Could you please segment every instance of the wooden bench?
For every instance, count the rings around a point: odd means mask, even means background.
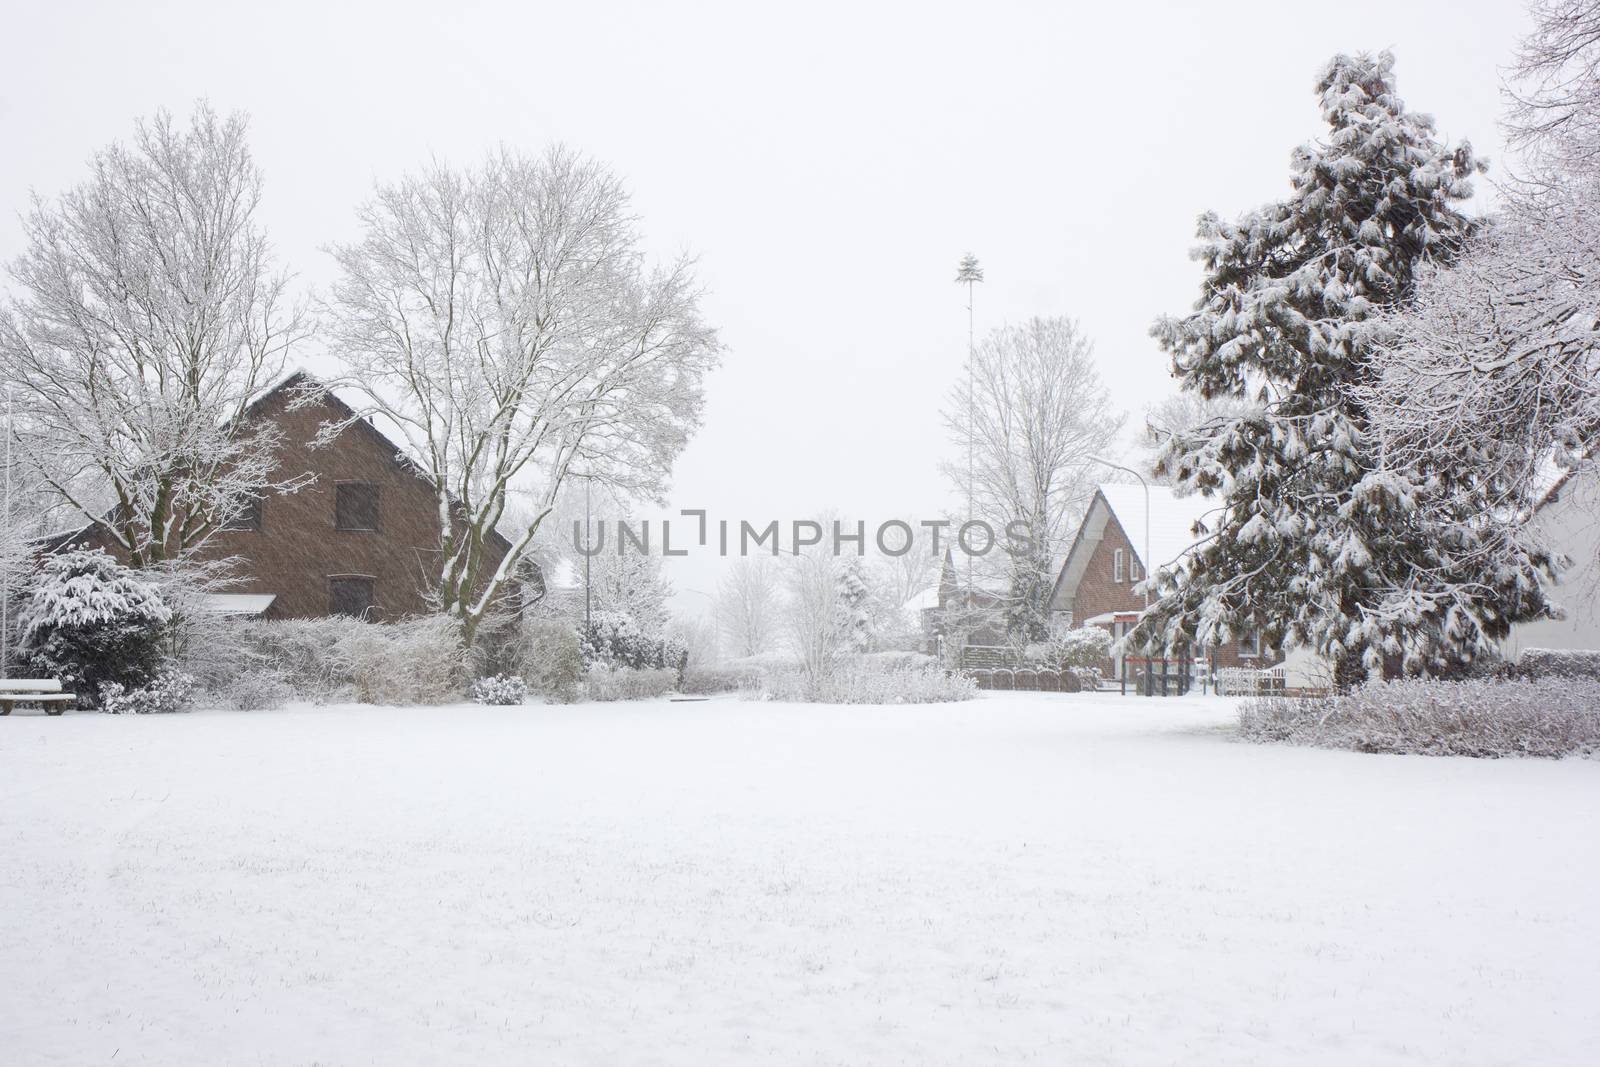
[[[14,707],[19,704],[40,705],[48,715],[57,716],[76,703],[76,695],[69,693],[63,693],[60,681],[52,679],[0,679],[0,716],[9,715]]]

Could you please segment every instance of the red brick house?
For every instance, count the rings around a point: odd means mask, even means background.
[[[1141,616],[1146,605],[1144,594],[1134,591],[1145,576],[1146,494],[1141,485],[1099,484],[1057,577],[1050,604],[1053,619],[1063,626],[1097,625],[1106,628],[1115,640],[1126,634]],[[1178,497],[1164,486],[1150,486],[1148,500],[1149,553],[1156,567],[1179,566],[1198,539],[1192,528],[1215,503],[1205,497]],[[1215,649],[1194,650],[1195,657],[1213,658],[1217,667],[1270,667],[1284,659],[1276,650],[1262,647],[1259,635],[1252,635]],[[1117,654],[1104,668],[1109,677],[1120,677],[1127,658]]]
[[[292,375],[254,403],[243,418],[273,420],[281,430],[274,481],[309,475],[309,484],[295,492],[267,495],[229,528],[218,532],[198,555],[202,560],[237,559],[237,583],[229,595],[214,598],[217,610],[269,618],[301,618],[348,614],[385,622],[429,611],[428,582],[439,561],[438,511],[433,487],[386,436],[365,420],[356,421],[329,443],[313,446],[323,424],[352,417],[353,410],[302,372]],[[58,540],[50,547],[98,546],[119,554],[92,525]],[[487,566],[497,566],[510,545],[497,533],[491,537]],[[316,398],[308,403],[294,403],[309,386]]]

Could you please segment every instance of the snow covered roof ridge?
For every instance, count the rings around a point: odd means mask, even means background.
[[[1137,483],[1101,483],[1096,487],[1130,541],[1142,564],[1151,569],[1177,564],[1204,536],[1194,533],[1194,526],[1208,515],[1222,509],[1220,500],[1200,494],[1178,496],[1168,486],[1152,485],[1148,486],[1149,518],[1149,560],[1145,560],[1145,523],[1146,489]]]

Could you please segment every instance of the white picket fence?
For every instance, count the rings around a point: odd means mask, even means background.
[[[1250,696],[1284,691],[1286,677],[1284,667],[1279,666],[1268,668],[1225,667],[1217,669],[1216,692],[1223,696]]]

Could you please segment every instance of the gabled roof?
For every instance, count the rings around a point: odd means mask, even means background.
[[[1198,495],[1178,497],[1166,486],[1151,485],[1147,490],[1139,484],[1100,483],[1059,571],[1051,596],[1052,605],[1066,596],[1074,594],[1109,523],[1114,519],[1127,536],[1142,572],[1178,565],[1202,537],[1193,532],[1196,523],[1221,506],[1216,499]],[[1150,560],[1146,560],[1146,501],[1148,500],[1148,532]]]
[[[1145,560],[1145,490],[1141,485],[1104,483],[1097,487],[1098,494],[1103,497],[1131,542],[1143,568],[1153,570],[1179,563],[1198,539],[1192,530],[1208,511],[1217,511],[1221,505],[1215,499],[1199,495],[1177,497],[1169,487],[1154,485],[1149,487],[1149,559]]]
[[[356,431],[370,435],[381,446],[397,467],[405,473],[424,482],[428,482],[425,470],[368,419],[359,417],[356,411],[336,394],[333,388],[305,370],[299,369],[287,374],[268,388],[245,408],[241,418],[250,418],[259,414],[268,401],[282,393],[292,391],[313,392],[351,421],[351,425]],[[71,546],[95,527],[96,523],[87,523],[81,527],[37,540],[48,554]],[[502,552],[510,549],[510,542],[497,528],[488,532]]]

